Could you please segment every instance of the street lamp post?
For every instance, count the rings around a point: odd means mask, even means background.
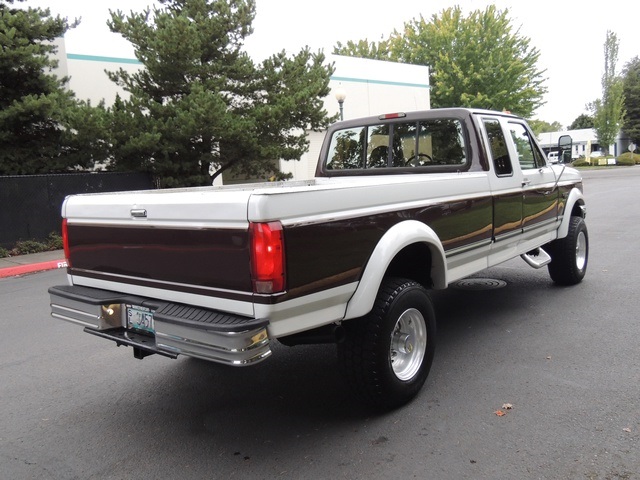
[[[341,121],[344,119],[343,114],[343,107],[344,101],[346,98],[346,92],[340,85],[335,91],[335,97],[338,102],[339,106],[340,119]]]

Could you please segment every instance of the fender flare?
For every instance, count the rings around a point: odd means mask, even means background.
[[[423,223],[415,220],[407,220],[393,226],[383,235],[370,256],[361,278],[355,291],[348,303],[344,319],[358,318],[368,313],[372,308],[384,276],[389,266],[398,253],[404,248],[415,243],[425,243],[431,252],[431,276],[435,288],[446,288],[447,284],[446,258],[444,249],[436,233],[429,227]]]
[[[571,220],[571,214],[576,204],[583,206],[585,205],[583,193],[577,188],[573,188],[570,192],[567,198],[566,202],[563,216],[561,224],[558,229],[558,233],[557,238],[563,238],[568,235],[569,227]]]

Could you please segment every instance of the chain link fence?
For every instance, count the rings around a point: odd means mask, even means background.
[[[10,248],[17,242],[23,240],[44,240],[53,232],[60,234],[61,224],[61,206],[66,196],[72,194],[125,191],[130,190],[145,190],[155,188],[150,175],[142,173],[97,172],[93,173],[60,174],[0,177],[0,247]]]

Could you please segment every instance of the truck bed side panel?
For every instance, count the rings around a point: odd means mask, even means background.
[[[285,228],[288,268],[289,293],[281,298],[280,301],[358,280],[373,250],[384,234],[395,224],[408,220],[417,220],[431,226],[442,241],[446,252],[478,243],[490,241],[492,232],[492,200],[490,196],[454,201],[442,204],[401,210],[342,220],[289,227]]]

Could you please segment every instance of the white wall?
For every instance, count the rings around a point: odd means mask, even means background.
[[[334,63],[335,71],[331,78],[330,86],[333,90],[341,85],[347,95],[344,104],[344,119],[355,118],[393,112],[430,109],[429,75],[429,67],[335,55],[328,55],[328,61]],[[325,108],[331,113],[339,111],[334,90],[329,96],[325,100]]]
[[[328,55],[327,60],[334,63],[335,71],[330,80],[331,93],[324,101],[324,106],[331,117],[339,112],[339,105],[335,97],[336,89],[341,88],[346,94],[343,107],[344,120],[369,116],[376,116],[384,113],[405,112],[430,109],[429,67],[333,55]],[[325,133],[309,132],[310,144],[309,152],[303,156],[299,162],[281,160],[280,167],[283,172],[293,174],[295,180],[311,179],[314,175]]]
[[[117,94],[125,98],[128,94],[108,78],[106,71],[116,72],[121,68],[131,73],[140,70],[143,66],[135,59],[129,59],[80,55],[69,53],[66,57],[67,71],[70,78],[69,88],[75,92],[77,98],[90,101],[93,106],[104,100],[107,106],[114,102]]]

